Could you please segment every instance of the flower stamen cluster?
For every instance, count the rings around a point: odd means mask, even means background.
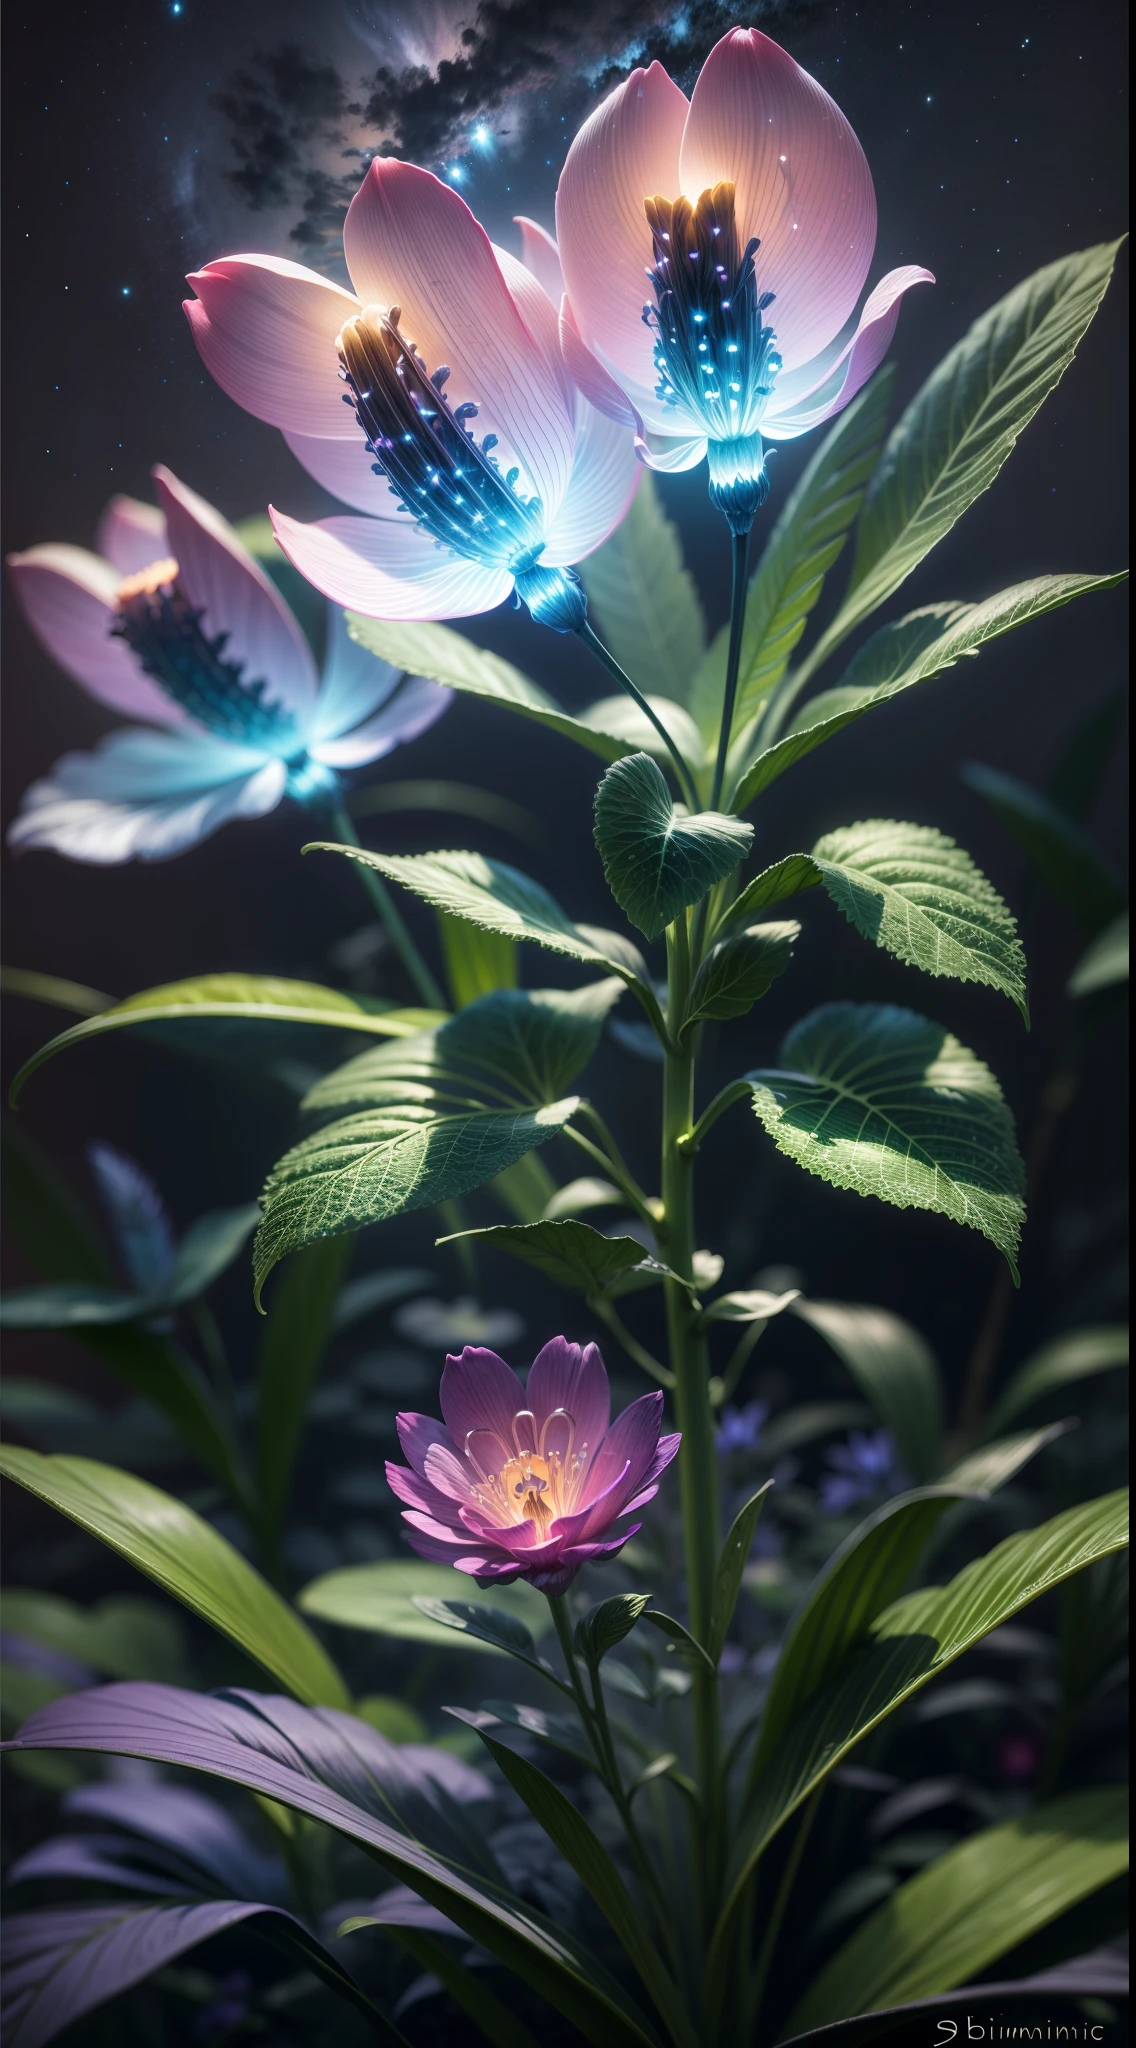
[[[233,741],[267,747],[283,757],[303,748],[295,721],[281,705],[264,699],[269,686],[265,679],[245,680],[242,662],[224,658],[230,635],[225,629],[211,636],[203,628],[204,607],[193,606],[178,584],[178,561],[168,557],[125,579],[119,588],[111,636],[123,639],[134,653],[142,670],[177,704],[208,731]]]

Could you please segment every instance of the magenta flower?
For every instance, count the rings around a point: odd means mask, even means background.
[[[556,303],[530,268],[493,244],[457,192],[417,166],[381,158],[373,161],[345,217],[344,251],[353,293],[288,260],[242,254],[210,263],[188,279],[199,296],[185,305],[202,359],[224,390],[252,414],[282,429],[292,450],[316,480],[359,513],[305,524],[272,511],[277,537],[295,566],[331,599],[370,616],[392,619],[446,618],[486,612],[516,591],[539,619],[567,631],[584,620],[583,598],[567,567],[592,552],[620,521],[634,493],[637,467],[630,435],[579,395],[562,357]]]
[[[452,692],[422,677],[408,678],[349,639],[342,613],[330,607],[322,676],[299,623],[268,576],[217,511],[164,468],[157,467],[157,507],[125,497],[112,498],[99,525],[98,554],[61,542],[38,545],[7,559],[21,608],[40,642],[90,696],[136,722],[113,730],[89,753],[67,753],[27,793],[7,837],[14,846],[51,847],[74,860],[100,864],[171,858],[209,835],[230,819],[263,816],[287,796],[305,804],[325,805],[339,792],[338,772],[375,761],[429,728],[452,701]]]
[[[526,1386],[492,1350],[470,1347],[447,1359],[439,1390],[445,1425],[419,1413],[398,1415],[399,1439],[412,1469],[387,1462],[387,1476],[412,1529],[410,1544],[421,1557],[452,1564],[484,1585],[524,1578],[551,1596],[562,1593],[583,1564],[615,1555],[638,1529],[638,1523],[612,1534],[613,1525],[654,1498],[660,1476],[679,1448],[678,1433],[660,1439],[663,1393],[648,1393],[630,1405],[611,1426],[607,1371],[594,1343],[582,1349],[559,1336],[544,1346],[531,1368]]]
[[[690,102],[658,62],[637,70],[590,117],[572,143],[557,193],[557,231],[569,302],[562,315],[562,339],[573,374],[592,403],[636,428],[641,458],[659,469],[686,469],[708,454],[714,500],[751,517],[767,491],[762,440],[792,440],[846,407],[887,353],[903,292],[932,273],[909,264],[887,274],[873,289],[857,320],[854,309],[869,271],[877,232],[872,178],[860,144],[837,104],[783,49],[757,30],[735,29],[719,40],[700,72]]]

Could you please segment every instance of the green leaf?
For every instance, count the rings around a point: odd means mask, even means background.
[[[665,766],[673,766],[673,756],[662,735],[638,704],[623,692],[591,703],[580,715],[585,723],[626,742],[628,749],[649,754]],[[708,766],[707,746],[697,724],[683,706],[668,697],[647,693],[645,699],[675,743],[680,753],[694,771]]]
[[[536,1109],[451,1109],[441,1114],[427,1103],[403,1103],[342,1119],[295,1146],[272,1170],[264,1190],[264,1219],[253,1250],[257,1298],[270,1271],[283,1256],[317,1239],[351,1231],[407,1211],[453,1199],[485,1183],[563,1128],[579,1105],[576,1096]]]
[[[604,761],[614,761],[630,750],[625,743],[570,716],[550,695],[502,658],[478,647],[456,631],[435,623],[406,623],[372,619],[348,612],[346,618],[350,637],[376,655],[409,673],[421,675],[502,709],[515,713],[575,742]]]
[[[148,1297],[83,1282],[57,1282],[11,1289],[0,1300],[0,1329],[83,1329],[89,1325],[125,1323],[144,1314],[152,1307]]]
[[[870,1305],[801,1300],[792,1311],[818,1333],[839,1356],[881,1420],[892,1431],[906,1469],[918,1483],[930,1479],[938,1467],[943,1424],[943,1393],[937,1361],[928,1343],[915,1328],[887,1310]]]
[[[712,1671],[716,1668],[714,1662],[708,1653],[685,1626],[674,1617],[655,1608],[646,1608],[641,1618],[667,1637],[678,1650],[682,1651],[692,1668],[702,1665]],[[658,1775],[678,1759],[671,1757],[663,1764],[656,1758],[656,1767],[651,1768],[651,1775]],[[641,1776],[639,1783],[644,1781]]]
[[[896,1006],[832,1003],[817,1010],[790,1031],[781,1048],[782,1069],[749,1073],[756,1113],[781,1152],[829,1183],[897,1205],[934,1211],[979,1230],[1001,1250],[1016,1275],[1015,1253],[1023,1217],[1024,1171],[1015,1143],[1012,1120],[991,1071],[942,1027]]]
[[[355,787],[348,795],[348,808],[353,819],[411,811],[438,810],[449,816],[469,816],[508,832],[540,850],[546,850],[551,835],[534,813],[491,790],[438,778],[416,778]]]
[[[450,1706],[443,1708],[444,1712],[479,1733],[485,1728],[510,1727],[531,1735],[568,1754],[591,1771],[596,1771],[597,1761],[594,1753],[586,1746],[578,1719],[547,1712],[530,1705],[492,1699],[484,1701],[477,1710]]]
[[[814,652],[809,665],[814,668],[899,586],[995,478],[1019,437],[1065,371],[1106,290],[1120,242],[1087,248],[1040,269],[982,315],[932,374],[893,430],[869,489],[857,529],[855,557],[844,603]]]
[[[736,1516],[723,1545],[717,1567],[710,1614],[708,1652],[714,1664],[720,1659],[741,1588],[742,1578],[766,1495],[773,1483],[770,1479],[745,1504]]]
[[[1025,959],[1011,912],[970,858],[953,840],[933,828],[874,819],[829,833],[812,850],[820,882],[847,919],[859,932],[906,963],[933,975],[983,983],[1010,996],[1028,1024]]]
[[[420,1929],[371,1918],[364,1914],[347,1919],[336,1932],[341,1936],[369,1927],[378,1927],[446,1988],[457,2005],[472,2019],[477,2033],[496,2048],[541,2048],[533,2034],[495,1994],[477,1970],[471,1969],[452,1944]]]
[[[238,1256],[259,1220],[259,1205],[252,1203],[235,1208],[207,1213],[191,1224],[178,1245],[174,1267],[168,1282],[155,1298],[176,1305],[192,1301],[204,1294]]]
[[[578,1220],[542,1221],[516,1226],[499,1225],[455,1234],[463,1241],[485,1244],[533,1266],[564,1287],[586,1294],[603,1294],[613,1280],[647,1263],[641,1242],[626,1236],[608,1237]],[[454,1237],[435,1240],[439,1245],[454,1241]]]
[[[879,630],[859,651],[837,685],[806,702],[787,733],[744,766],[730,806],[739,813],[785,771],[866,712],[976,653],[985,643],[1088,592],[1114,586],[1123,575],[1070,574],[1036,577],[977,604],[947,602],[931,605]]]
[[[461,1009],[495,990],[516,988],[518,980],[518,962],[515,942],[497,933],[483,931],[465,921],[439,911],[437,917],[449,988],[456,1009]]]
[[[964,1984],[1128,1868],[1126,1797],[1123,1787],[1101,1787],[1052,1800],[1023,1815],[973,1835],[939,1857],[889,1896],[815,1977],[788,2024],[795,2031],[850,2015],[889,2008]]]
[[[454,1623],[431,1620],[415,1602],[420,1596],[444,1601],[458,1585],[471,1596],[468,1604],[477,1604],[509,1614],[537,1639],[552,1626],[546,1598],[524,1582],[484,1589],[455,1576],[453,1567],[412,1557],[337,1569],[311,1582],[296,1597],[300,1610],[337,1625],[404,1640],[427,1643],[446,1648],[483,1647],[473,1636],[455,1631]]]
[[[732,872],[745,855],[752,840],[752,829],[719,812],[704,812],[692,816],[673,805],[666,782],[656,763],[646,754],[636,754],[609,769],[598,786],[595,801],[595,838],[610,889],[631,921],[650,938],[656,938],[684,907],[699,902],[715,882]]]
[[[650,471],[643,471],[634,499],[619,526],[579,567],[590,610],[597,614],[601,637],[618,662],[644,692],[687,702],[692,678],[706,647],[706,624],[696,584],[685,565],[677,529],[664,513],[657,483]]]
[[[421,1714],[405,1700],[391,1695],[372,1694],[354,1701],[353,1711],[358,1717],[397,1745],[424,1743],[429,1741],[429,1730]]]
[[[684,1031],[703,1021],[733,1019],[745,1014],[790,964],[793,944],[800,933],[800,925],[794,921],[751,925],[715,943],[703,959],[691,986],[683,1027]]]
[[[897,1599],[912,1575],[938,1522],[963,1496],[960,1488],[944,1486],[917,1491],[889,1501],[857,1527],[833,1554],[806,1595],[785,1636],[768,1695],[750,1775],[751,1786],[757,1780],[786,1731],[800,1718],[810,1700],[832,1679],[867,1640],[876,1618]]]
[[[1037,1529],[1014,1535],[967,1566],[946,1587],[929,1587],[907,1595],[884,1610],[871,1625],[872,1643],[815,1695],[785,1733],[760,1774],[742,1820],[731,1875],[734,1889],[715,1934],[715,1945],[727,1939],[730,1920],[755,1862],[784,1822],[866,1734],[972,1646],[1035,1599],[1099,1558],[1126,1547],[1128,1538],[1127,1495],[1126,1490],[1071,1508]]]
[[[87,1608],[48,1591],[5,1587],[3,1595],[4,1630],[62,1653],[104,1677],[179,1683],[184,1677],[185,1645],[177,1614],[143,1596],[112,1595]]]
[[[764,548],[749,587],[740,661],[736,724],[740,728],[783,675],[823,588],[825,577],[843,549],[849,531],[859,511],[883,440],[895,369],[886,367],[839,417],[794,488]],[[725,649],[712,707],[716,722],[721,712]]]
[[[697,2048],[697,2038],[684,2011],[683,2001],[643,1923],[614,1862],[577,1807],[541,1770],[482,1730],[482,1738],[504,1776],[577,1875],[609,1923],[680,2048]]]
[[[538,1153],[530,1152],[493,1179],[487,1186],[507,1212],[519,1223],[528,1223],[540,1220],[548,1201],[556,1191],[556,1181]],[[454,1220],[451,1211],[444,1220]]]
[[[1096,934],[1117,919],[1126,906],[1122,886],[1098,849],[1065,812],[1043,795],[1014,777],[980,763],[969,763],[961,770],[963,781],[989,804],[1032,860],[1045,882],[1088,931]]]
[[[792,1289],[778,1295],[766,1290],[739,1290],[720,1295],[703,1310],[699,1320],[703,1326],[718,1321],[734,1323],[766,1322],[789,1307],[800,1298],[800,1290]]]
[[[176,1499],[127,1472],[78,1457],[50,1457],[12,1446],[0,1447],[0,1471],[117,1552],[265,1668],[301,1702],[347,1708],[351,1699],[325,1651],[293,1610],[217,1531]]]
[[[11,1085],[13,1103],[30,1075],[61,1050],[126,1026],[151,1028],[182,1020],[222,1019],[312,1025],[358,1031],[382,1037],[411,1035],[443,1019],[440,1012],[399,1009],[318,985],[250,974],[217,974],[198,977],[141,992],[89,1018],[50,1041],[26,1062]]]
[[[625,1207],[626,1199],[621,1190],[612,1183],[592,1176],[585,1176],[559,1187],[548,1201],[543,1212],[544,1220],[556,1221],[576,1216],[600,1207]]]
[[[813,860],[807,855],[790,855],[760,872],[741,892],[734,902],[724,910],[714,930],[715,937],[743,921],[748,923],[754,913],[816,886],[819,880]]]
[[[1066,993],[1072,997],[1079,998],[1129,980],[1129,912],[1124,910],[1098,934],[1081,957],[1067,984]]]
[[[426,1595],[413,1595],[412,1602],[425,1618],[437,1624],[439,1629],[452,1632],[451,1639],[465,1640],[473,1647],[488,1647],[518,1659],[559,1685],[562,1691],[569,1691],[538,1656],[532,1634],[522,1619],[498,1606],[473,1600],[441,1599]]]
[[[649,1594],[618,1594],[595,1605],[575,1624],[574,1641],[575,1651],[594,1667],[631,1632],[653,1597]]]
[[[1127,1325],[1099,1325],[1070,1330],[1045,1345],[1018,1369],[995,1404],[987,1422],[987,1434],[994,1434],[1027,1408],[1056,1390],[1103,1371],[1127,1365],[1129,1356],[1129,1331]]]
[[[258,1487],[263,1534],[270,1550],[275,1550],[288,1499],[294,1463],[315,1378],[331,1334],[336,1301],[352,1242],[345,1236],[310,1243],[294,1257],[275,1289],[261,1344],[257,1397]]]
[[[1067,1419],[1042,1428],[995,1440],[967,1454],[942,1475],[941,1483],[988,1494],[1002,1486],[1048,1445],[1068,1432],[1076,1423]]]
[[[183,1440],[228,1489],[243,1510],[248,1508],[248,1485],[241,1454],[230,1427],[197,1363],[177,1344],[132,1323],[107,1326],[88,1324],[80,1331],[84,1345],[96,1353],[121,1381],[165,1415]]]

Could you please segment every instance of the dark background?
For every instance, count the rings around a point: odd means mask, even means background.
[[[767,27],[838,99],[861,137],[875,176],[881,221],[873,278],[899,262],[925,262],[939,281],[905,304],[893,350],[902,405],[975,316],[1039,264],[1124,229],[1126,15],[1117,0],[1080,5],[689,7],[303,5],[156,3],[136,6],[6,6],[6,550],[54,538],[90,545],[101,506],[118,489],[147,496],[149,465],[160,460],[235,518],[275,503],[303,517],[331,509],[273,431],[240,412],[202,372],[180,309],[185,271],[237,248],[274,250],[335,270],[334,226],[368,149],[391,146],[451,175],[495,235],[508,242],[514,209],[550,221],[562,141],[624,62],[660,53],[685,84],[708,44],[737,18]],[[1125,592],[1118,589],[1024,629],[844,734],[773,788],[757,819],[759,857],[770,860],[853,818],[898,815],[954,833],[1014,904],[1022,907],[1022,857],[958,770],[974,757],[1041,784],[1071,729],[1123,680]],[[334,862],[298,858],[308,820],[288,805],[162,866],[89,869],[41,852],[7,860],[5,959],[122,994],[201,970],[245,968],[335,980],[327,951],[365,921],[353,876]],[[953,1378],[966,1358],[998,1267],[992,1247],[940,1219],[890,1211],[806,1179],[734,1111],[704,1154],[702,1240],[726,1252],[735,1284],[772,1262],[800,1268],[812,1294],[882,1301],[925,1328]],[[907,584],[894,611],[943,597],[975,599],[1038,571],[1111,570],[1125,561],[1124,282],[1118,277],[1071,370],[988,494]],[[20,1116],[90,1201],[83,1150],[97,1136],[133,1151],[161,1181],[178,1221],[250,1194],[293,1130],[279,1099],[242,1100],[207,1069],[121,1036],[66,1058],[32,1082]],[[1069,1021],[1061,990],[1084,941],[1051,899],[1041,899],[1028,932],[1035,1020],[1029,1039],[1004,998],[906,972],[855,937],[827,904],[810,897],[795,968],[756,1013],[708,1050],[723,1074],[770,1058],[787,1023],[832,996],[905,1002],[938,1017],[995,1067],[1027,1137]],[[466,842],[531,869],[580,918],[611,919],[589,825],[596,764],[573,748],[493,712],[459,702],[432,733],[360,780],[435,775],[484,784],[538,811],[550,838],[542,856],[489,827],[410,814],[382,821],[392,851]],[[1119,1017],[1100,1037],[1029,1228],[1007,1359],[1065,1321],[1115,1314],[1123,1116]],[[8,603],[3,818],[64,748],[88,746],[115,721],[54,668]],[[608,690],[580,649],[505,611],[468,626],[576,707]],[[727,606],[727,545],[699,473],[663,484],[716,627]],[[606,1045],[594,1086],[644,1173],[659,1070]],[[483,1297],[522,1300],[536,1341],[554,1313],[581,1336],[583,1313],[510,1264],[484,1270]],[[7,1071],[66,1020],[38,1005],[8,1003]],[[1119,866],[1125,815],[1118,750],[1092,825]],[[373,1261],[425,1248],[424,1218],[412,1217],[366,1247]],[[780,454],[767,519],[776,514],[813,442]],[[529,984],[559,979],[557,962],[527,952]],[[57,1368],[72,1377],[91,1369],[60,1346]],[[243,1275],[229,1288],[233,1313],[246,1313]],[[438,1263],[442,1291],[458,1292],[460,1275]]]

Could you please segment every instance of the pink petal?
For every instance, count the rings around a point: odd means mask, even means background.
[[[467,1459],[455,1452],[452,1441],[447,1437],[447,1441],[429,1446],[424,1461],[424,1480],[437,1496],[469,1509],[472,1502],[472,1488],[477,1476]]]
[[[513,1561],[499,1563],[483,1558],[464,1557],[455,1561],[456,1569],[475,1577],[482,1587],[514,1583],[521,1573],[521,1566]]]
[[[768,314],[786,370],[808,359],[838,332],[853,309],[867,275],[875,243],[876,209],[872,180],[862,148],[837,104],[785,51],[758,30],[734,29],[724,36],[707,58],[695,87],[681,150],[681,190],[693,197],[722,180],[734,181],[736,217],[741,245],[753,234],[761,238],[755,266],[759,289],[777,294]]]
[[[565,296],[561,303],[560,322],[560,343],[565,362],[579,391],[596,410],[615,423],[637,431],[642,430],[643,422],[639,412],[620,384],[614,379],[581,337],[578,319],[569,297]]]
[[[98,553],[111,563],[121,577],[131,575],[170,554],[163,516],[156,507],[125,495],[115,495],[108,503],[99,522],[95,541]]]
[[[506,570],[486,567],[438,547],[406,517],[396,521],[339,516],[307,525],[269,508],[274,529],[285,554],[304,577],[335,602],[368,616],[399,620],[423,620],[470,616],[492,609],[511,594],[512,578]]]
[[[582,1348],[558,1336],[545,1345],[533,1362],[526,1385],[525,1404],[535,1415],[538,1435],[547,1418],[557,1409],[566,1410],[575,1420],[573,1451],[578,1453],[584,1445],[594,1454],[609,1428],[610,1398],[608,1378],[601,1354],[594,1343]]]
[[[561,1565],[577,1568],[589,1562],[600,1562],[619,1553],[625,1545],[639,1530],[642,1524],[635,1524],[611,1539],[601,1542],[592,1541],[566,1548],[561,1554]]]
[[[629,509],[642,474],[633,435],[625,427],[610,420],[580,396],[576,404],[577,422],[575,460],[569,488],[547,532],[542,561],[550,566],[568,565],[586,558],[619,524]]]
[[[309,750],[314,742],[337,739],[341,734],[347,734],[386,705],[393,695],[399,694],[404,671],[374,655],[350,637],[346,616],[339,606],[327,604],[326,647],[318,698],[307,728]]]
[[[268,684],[264,701],[279,704],[304,721],[316,700],[317,674],[311,650],[298,624],[278,590],[218,512],[160,465],[153,472],[172,550],[179,564],[179,584],[195,605],[204,607],[203,627],[209,634],[226,633],[224,657],[241,663],[246,686],[262,679]]]
[[[526,1556],[533,1551],[554,1552],[558,1546],[556,1537],[543,1542],[535,1521],[527,1519],[503,1525],[494,1525],[486,1521],[484,1513],[472,1507],[464,1506],[458,1509],[459,1521],[482,1543],[506,1549],[511,1554]]]
[[[706,456],[707,441],[705,436],[690,435],[683,431],[677,437],[648,431],[636,438],[637,454],[647,467],[661,473],[680,473],[696,467]]]
[[[560,374],[551,367],[513,299],[487,236],[456,191],[416,165],[375,158],[349,209],[344,228],[344,249],[351,278],[363,302],[402,307],[401,331],[416,344],[431,373],[445,363],[452,370],[445,394],[451,405],[473,401],[479,408],[474,433],[496,432],[502,444],[498,458],[504,471],[516,460],[528,490],[539,496],[551,517],[567,485],[571,456],[571,415]]]
[[[657,1482],[662,1473],[675,1457],[681,1444],[681,1433],[675,1433],[660,1439],[656,1453],[644,1477],[641,1489],[634,1498],[628,1501],[621,1512],[628,1513],[636,1511],[657,1493]]]
[[[619,1470],[611,1472],[603,1492],[588,1499],[585,1505],[571,1514],[559,1518],[552,1526],[555,1538],[563,1547],[600,1534],[622,1513],[627,1494],[627,1483],[631,1476],[629,1460]]]
[[[556,204],[557,241],[567,290],[584,340],[628,387],[637,406],[653,394],[655,383],[651,334],[642,321],[643,308],[653,295],[645,272],[652,259],[652,243],[643,200],[658,193],[674,198],[680,191],[679,156],[689,103],[659,63],[637,70],[600,105],[574,138],[559,182]]]
[[[426,1453],[432,1444],[450,1442],[449,1435],[443,1424],[432,1417],[409,1411],[399,1413],[396,1418],[396,1427],[402,1449],[415,1473],[424,1477]]]
[[[453,700],[453,691],[416,675],[403,682],[389,703],[364,722],[345,734],[310,743],[308,752],[314,760],[337,769],[354,768],[379,759],[428,730],[449,707]]]
[[[207,369],[228,395],[256,417],[295,433],[348,440],[362,433],[352,410],[345,402],[335,341],[340,329],[359,305],[353,296],[313,271],[285,259],[245,253],[211,263],[186,279],[199,296],[183,303],[198,349]]]
[[[448,1355],[440,1384],[440,1406],[454,1445],[462,1451],[471,1432],[489,1432],[501,1445],[504,1460],[517,1454],[513,1425],[515,1415],[530,1405],[516,1374],[499,1356],[486,1348],[466,1346],[459,1356]]]
[[[624,1499],[630,1499],[644,1482],[658,1447],[664,1395],[658,1391],[644,1395],[630,1405],[613,1423],[589,1468],[585,1483],[586,1505],[596,1501],[627,1468]]]
[[[398,1499],[406,1506],[428,1516],[434,1521],[458,1528],[457,1507],[417,1474],[388,1460],[385,1469],[388,1483]]]
[[[362,430],[358,425],[352,438],[335,440],[286,432],[284,437],[290,450],[308,473],[335,498],[361,512],[379,517],[398,517],[399,507],[384,476],[374,474],[374,456],[368,452]]]
[[[553,299],[526,265],[504,248],[492,243],[493,253],[508,289],[529,333],[539,350],[550,377],[558,387],[570,419],[574,416],[574,386],[564,363],[559,340],[559,317],[560,293]]]
[[[918,282],[935,283],[933,274],[919,266],[903,266],[885,275],[874,288],[864,306],[853,337],[815,386],[796,395],[783,415],[777,412],[777,388],[775,384],[770,417],[761,424],[766,439],[777,441],[795,438],[841,411],[871,377],[887,353],[897,322],[904,293]],[[843,364],[844,372],[832,390],[832,382]]]
[[[145,674],[124,639],[112,636],[120,575],[109,563],[85,550],[64,544],[45,544],[7,558],[19,602],[33,630],[55,660],[95,698],[121,712],[162,725],[196,730],[187,714]]]
[[[431,1561],[444,1563],[471,1576],[477,1576],[492,1569],[497,1561],[478,1553],[467,1537],[459,1544],[446,1539],[435,1538],[424,1532],[412,1530],[407,1533],[410,1547],[419,1557]],[[516,1577],[519,1569],[504,1557],[501,1561],[505,1566],[509,1577]],[[455,1585],[455,1597],[461,1590]]]
[[[537,280],[555,306],[559,306],[565,288],[559,254],[554,237],[538,223],[524,216],[514,216],[514,223],[520,228],[522,239],[522,259],[526,268]]]
[[[404,1512],[403,1519],[416,1533],[430,1537],[436,1542],[447,1546],[447,1550],[455,1548],[466,1549],[470,1548],[467,1536],[461,1528],[452,1528],[435,1518],[432,1512],[412,1509]]]

